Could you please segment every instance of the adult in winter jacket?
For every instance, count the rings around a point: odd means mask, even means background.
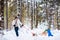
[[[18,29],[21,29],[19,28],[23,26],[23,25],[20,21],[18,17],[15,17],[15,18],[12,23],[12,25],[14,28],[16,35],[17,36],[19,36],[18,31]]]

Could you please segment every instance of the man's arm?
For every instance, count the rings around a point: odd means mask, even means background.
[[[20,27],[24,26],[19,19],[18,20]]]
[[[15,26],[15,21],[13,19],[12,24],[12,26],[15,27],[16,25]]]
[[[23,23],[20,27],[24,26]]]

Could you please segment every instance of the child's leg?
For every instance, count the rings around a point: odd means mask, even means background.
[[[48,36],[53,36],[50,29],[47,30]]]

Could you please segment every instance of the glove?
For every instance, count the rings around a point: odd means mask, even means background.
[[[16,25],[12,25],[15,27],[16,27]]]
[[[23,23],[20,27],[24,26]]]

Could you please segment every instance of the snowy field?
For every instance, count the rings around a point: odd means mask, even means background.
[[[32,30],[27,27],[26,28],[24,27],[20,28],[18,32],[19,32],[19,36],[17,37],[15,33],[14,29],[13,29],[9,31],[8,32],[4,30],[5,31],[3,31],[5,35],[1,36],[3,35],[0,35],[0,40],[60,40],[60,30],[55,29],[57,30],[51,30],[51,31],[53,35],[54,36],[50,36],[50,37],[47,35],[43,36],[45,35],[41,35],[42,32],[46,29],[47,29],[47,23],[45,23],[47,22],[43,23],[40,25],[38,25],[38,28],[35,28]],[[34,36],[31,34],[35,33],[37,35]]]
[[[36,36],[32,36],[32,31],[32,30],[26,30],[25,28],[21,28],[19,31],[19,36],[17,37],[14,30],[8,31],[7,34],[6,32],[4,36],[0,37],[0,40],[60,40],[60,31],[58,30],[52,30],[52,32],[54,36],[52,36],[48,37],[48,35],[44,36],[43,36],[39,34],[37,34],[39,33],[37,29],[35,30],[33,30],[34,31],[33,34],[35,32],[37,35]],[[37,32],[37,33],[36,33],[36,32]]]

